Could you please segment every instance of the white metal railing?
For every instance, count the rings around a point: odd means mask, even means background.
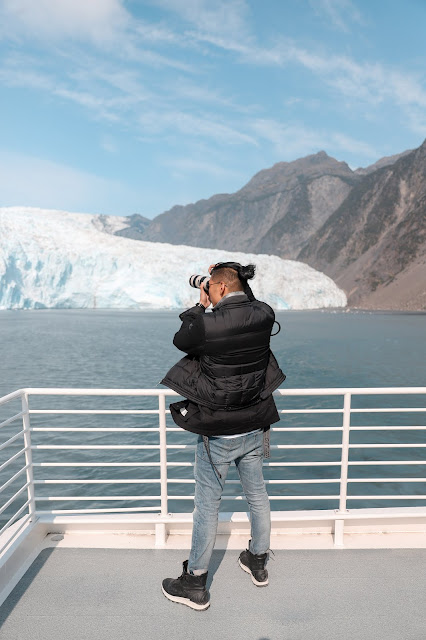
[[[168,479],[168,468],[192,466],[192,462],[167,460],[167,453],[171,450],[194,449],[194,445],[167,444],[167,432],[183,432],[179,427],[166,427],[166,396],[178,396],[174,391],[154,389],[27,388],[18,390],[0,399],[0,407],[17,398],[21,400],[21,410],[0,423],[0,431],[22,418],[22,429],[0,445],[1,451],[23,439],[23,447],[0,465],[0,482],[8,465],[24,457],[24,465],[0,486],[0,495],[16,480],[25,474],[25,483],[0,506],[0,515],[26,491],[27,499],[0,529],[0,554],[5,547],[1,545],[1,535],[21,516],[20,526],[13,531],[14,538],[27,523],[34,523],[41,514],[75,514],[151,512],[161,515],[166,520],[169,515],[169,500],[192,500],[194,495],[168,495],[168,484],[194,484],[194,479]],[[342,418],[340,426],[271,427],[272,432],[341,432],[341,442],[337,444],[271,444],[271,451],[306,449],[340,449],[340,461],[264,461],[265,467],[303,467],[340,466],[340,478],[266,479],[266,485],[307,484],[339,484],[339,494],[270,495],[271,501],[284,500],[338,500],[339,507],[335,510],[336,518],[348,512],[347,499],[426,500],[426,494],[391,494],[347,495],[348,483],[391,482],[426,482],[424,477],[386,477],[348,478],[348,469],[352,465],[426,465],[426,458],[402,460],[349,460],[350,448],[414,448],[420,450],[426,448],[426,443],[350,443],[350,433],[359,430],[396,431],[426,430],[426,408],[422,406],[393,407],[389,406],[356,408],[352,407],[352,398],[363,396],[383,396],[390,398],[397,396],[426,396],[426,387],[382,388],[278,389],[274,396],[331,398],[339,395],[343,402],[340,408],[292,408],[278,409],[282,415],[304,415],[339,414]],[[158,409],[30,409],[29,401],[30,396],[117,396],[142,397],[157,396]],[[153,427],[33,427],[30,421],[31,415],[50,415],[158,415],[158,425]],[[159,454],[159,461],[131,462],[127,461],[115,462],[33,462],[32,452],[37,450],[94,450],[156,450]],[[99,433],[159,433],[159,444],[72,444],[31,444],[31,432],[69,432],[73,431]],[[128,467],[157,467],[160,472],[159,478],[119,479],[51,479],[33,480],[34,467],[66,468],[71,467],[97,468]],[[122,484],[159,484],[159,495],[126,495],[70,496],[66,495],[40,496],[36,491],[37,485]],[[351,426],[351,415],[362,414],[410,414],[423,416],[422,424],[403,426],[374,425],[368,426]],[[158,502],[153,506],[45,510],[37,508],[39,502],[96,501],[130,501]],[[225,495],[224,500],[243,500],[243,495]],[[239,484],[239,480],[228,480],[227,484]],[[12,540],[8,536],[7,545]]]

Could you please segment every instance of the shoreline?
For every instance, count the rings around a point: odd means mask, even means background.
[[[159,313],[158,312],[172,313],[171,312],[181,313],[190,307],[162,308],[151,308],[113,307],[51,307],[49,308],[14,308],[0,309],[0,313],[5,312],[38,312],[65,311],[76,311],[111,312]],[[355,307],[319,307],[321,308],[303,309],[276,309],[275,313],[285,314],[290,313],[310,313],[314,312],[331,313],[367,313],[390,314],[421,315],[426,315],[426,309],[397,309],[393,308],[389,309],[378,309]]]

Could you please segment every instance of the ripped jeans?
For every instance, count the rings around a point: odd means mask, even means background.
[[[251,539],[249,550],[255,554],[263,554],[269,549],[271,527],[269,498],[267,493],[263,476],[263,432],[248,434],[235,438],[223,438],[216,436],[209,438],[211,458],[222,477],[220,478],[212,466],[201,435],[199,435],[196,449],[194,473],[195,483],[195,490],[191,552],[188,561],[188,571],[207,571],[215,542],[218,523],[218,515],[223,489],[231,462],[235,461],[238,474],[250,509]]]

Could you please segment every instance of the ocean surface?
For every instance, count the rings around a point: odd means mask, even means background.
[[[179,311],[151,311],[91,309],[0,311],[0,397],[22,387],[136,388],[164,388],[159,382],[170,367],[183,355],[172,344],[173,336],[180,326]],[[271,347],[287,377],[282,388],[426,386],[426,314],[417,313],[322,311],[276,312],[282,331],[271,339]],[[41,510],[158,507],[160,500],[148,498],[160,494],[159,467],[137,467],[138,462],[159,461],[158,449],[108,449],[104,446],[158,445],[158,432],[35,431],[32,435],[32,444],[38,446],[87,445],[90,449],[34,449],[37,508]],[[425,464],[349,466],[349,478],[426,477],[426,430],[413,430],[408,427],[426,425],[426,413],[361,413],[353,415],[352,425],[387,426],[405,426],[405,430],[351,432],[351,443],[409,443],[410,447],[375,448],[355,447],[350,450],[350,460],[416,460]],[[341,473],[338,465],[286,466],[285,462],[308,461],[337,462],[340,458],[339,448],[310,449],[272,450],[271,462],[283,462],[282,466],[265,466],[265,479],[337,479]],[[308,483],[268,484],[272,509],[333,509],[338,507],[339,484],[333,482],[324,484]],[[32,428],[155,428],[159,417],[154,414],[124,415],[66,414],[31,415]],[[426,499],[351,499],[350,495],[426,494],[426,481],[412,482],[355,482],[348,485],[348,508],[384,506],[426,506]],[[52,396],[30,396],[30,409],[154,409],[159,406],[156,398]],[[271,432],[271,444],[339,444],[341,432]],[[341,413],[312,415],[284,414],[275,427],[339,427],[342,423]],[[193,483],[169,482],[169,511],[192,512]],[[277,398],[277,408],[342,408],[342,398],[310,398],[299,399]],[[246,501],[225,498],[242,494],[235,468],[230,469],[221,511],[247,510]],[[197,436],[181,430],[168,433],[168,444],[195,445]],[[172,449],[168,453],[169,462],[193,462],[194,449]],[[193,479],[192,466],[170,466],[169,480]],[[23,455],[0,473],[0,486],[23,466]],[[22,448],[22,436],[0,452],[0,465]],[[384,407],[385,397],[354,399],[355,407]],[[0,422],[20,411],[19,401],[0,406]],[[21,430],[22,421],[2,428],[0,443]],[[3,492],[8,498],[23,485],[26,476],[22,475]],[[0,516],[2,523],[15,512],[21,497]],[[415,396],[408,399],[418,407],[426,407],[425,396]],[[45,484],[43,480],[81,480],[85,483]],[[399,396],[391,400],[397,408],[406,406],[407,398]],[[66,462],[75,466],[41,466]],[[93,498],[89,500],[68,500],[73,496]],[[136,466],[111,466],[122,462],[132,463]],[[167,427],[176,427],[168,414]],[[104,480],[127,480],[113,485]],[[60,500],[41,500],[49,495]],[[138,496],[130,501],[119,496]],[[82,466],[88,463],[97,463],[93,468]],[[101,500],[109,494],[114,500]],[[273,499],[282,494],[287,499]],[[315,498],[326,493],[328,498]]]

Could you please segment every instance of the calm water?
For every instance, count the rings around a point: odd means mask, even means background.
[[[23,387],[164,388],[159,382],[166,372],[183,354],[173,346],[172,339],[180,324],[177,312],[143,312],[131,310],[32,310],[28,311],[0,311],[0,349],[1,357],[0,396]],[[271,341],[271,346],[287,378],[284,384],[287,388],[332,387],[426,386],[426,314],[310,311],[276,313],[282,329]],[[384,432],[352,432],[351,442],[411,442],[413,449],[353,449],[349,459],[425,459],[425,464],[410,468],[401,466],[351,467],[350,477],[368,477],[378,473],[383,477],[426,477],[426,449],[415,444],[426,444],[426,431]],[[159,459],[157,450],[34,450],[34,462],[139,462]],[[125,444],[157,444],[158,436],[153,433],[37,432],[33,433],[33,444],[88,444],[92,445]],[[157,479],[158,469],[102,466],[91,469],[80,467],[59,468],[35,466],[35,479]],[[131,495],[144,496],[159,494],[159,483],[138,483],[112,485],[104,484],[76,484],[36,485],[37,495],[73,496]],[[46,416],[34,415],[31,419],[33,427],[155,427],[155,416],[75,416],[51,414]],[[155,399],[101,398],[61,398],[51,397],[30,397],[30,408],[156,408]],[[265,468],[265,478],[338,478],[340,471],[338,466]],[[72,505],[64,500],[38,503],[38,508],[89,508],[158,505],[158,501],[138,499],[127,503],[119,499],[113,501],[81,501]],[[269,495],[338,494],[338,484],[304,484],[268,485]],[[395,416],[359,413],[352,424],[426,425],[425,413]],[[272,444],[291,444],[311,442],[328,444],[340,442],[341,433],[272,433]],[[298,460],[339,461],[338,449],[274,451],[272,461]],[[283,417],[279,426],[341,426],[341,414],[302,419],[297,415]],[[326,499],[272,501],[274,509],[338,508],[338,500]],[[348,494],[359,495],[395,493],[395,485],[390,483],[353,483]],[[373,506],[426,505],[426,501],[371,500],[367,502],[353,499],[348,507]],[[194,444],[196,435],[181,431],[168,434],[170,444]],[[398,484],[400,493],[426,494],[426,482]],[[191,499],[174,499],[169,504],[170,511],[193,511]],[[170,468],[169,478],[192,478],[192,468],[179,466]],[[191,495],[192,484],[171,484],[168,491],[175,496]],[[193,451],[171,450],[169,461],[193,461]],[[307,407],[311,401],[278,399],[278,408]],[[223,500],[222,510],[246,510],[246,502]],[[19,411],[18,402],[0,408],[0,421]],[[14,442],[7,450],[1,451],[0,464],[23,446]],[[4,481],[20,468],[19,464],[0,471],[0,480]],[[342,399],[323,399],[320,406],[340,408]],[[225,495],[240,494],[240,486],[230,483],[225,488]],[[16,427],[4,427],[1,442],[16,433]],[[380,401],[371,397],[369,406],[380,406]],[[23,484],[22,476],[13,485],[15,491]],[[394,406],[404,406],[404,398],[398,397]],[[419,407],[426,404],[421,398],[415,398]],[[238,479],[233,469],[227,479]],[[175,426],[169,416],[167,426]]]

